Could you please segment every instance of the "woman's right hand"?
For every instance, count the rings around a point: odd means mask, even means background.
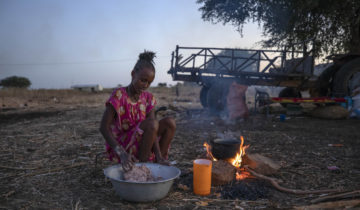
[[[134,162],[137,162],[137,159],[132,155],[127,153],[122,147],[118,146],[116,146],[114,150],[117,156],[120,158],[124,171],[128,171],[132,169],[134,165]]]
[[[126,153],[123,153],[120,157],[120,158],[124,171],[129,171],[134,167],[134,163],[139,161],[134,157],[134,156],[125,152]]]

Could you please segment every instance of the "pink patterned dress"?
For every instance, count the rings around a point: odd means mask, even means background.
[[[139,127],[140,123],[145,120],[146,116],[154,107],[156,103],[155,99],[151,93],[145,91],[141,93],[137,102],[132,102],[129,97],[124,86],[113,91],[111,95],[106,104],[111,104],[116,112],[116,116],[114,122],[111,126],[112,132],[117,141],[128,153],[133,155],[138,159],[139,142],[141,141],[143,132]],[[111,147],[106,143],[106,150],[109,156],[110,161],[115,157],[117,158],[113,151]],[[153,156],[149,159],[152,160]],[[120,162],[119,158],[117,162]]]

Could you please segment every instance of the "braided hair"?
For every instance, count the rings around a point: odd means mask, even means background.
[[[150,68],[154,70],[155,73],[155,69],[154,64],[155,64],[153,60],[156,56],[154,52],[150,51],[148,51],[144,50],[144,52],[139,54],[139,57],[134,67],[134,71],[137,72],[142,69],[145,68]]]

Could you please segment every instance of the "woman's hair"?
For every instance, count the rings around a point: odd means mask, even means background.
[[[154,57],[156,57],[155,53],[151,51],[147,51],[145,50],[144,52],[139,54],[139,57],[134,67],[134,71],[136,72],[144,68],[150,68],[154,70],[155,72],[154,61],[153,62]]]

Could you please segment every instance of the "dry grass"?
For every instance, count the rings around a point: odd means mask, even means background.
[[[10,89],[0,89],[0,109],[34,108],[39,109],[49,107],[58,107],[91,106],[99,106],[103,105],[110,95],[113,89],[104,89],[104,91],[98,92],[90,92],[67,89],[43,89],[31,90],[25,89],[14,88]],[[201,87],[196,85],[194,86],[190,86],[178,85],[178,91],[176,91],[176,87],[152,87],[148,90],[153,93],[158,102],[158,106],[182,106],[180,107],[188,106],[194,106],[194,108],[199,106],[199,94]],[[175,93],[178,92],[178,95]]]
[[[282,168],[272,177],[282,180],[281,186],[300,190],[341,189],[348,192],[360,189],[360,174],[358,162],[360,152],[358,140],[360,136],[358,122],[354,120],[325,120],[302,116],[292,116],[284,122],[280,122],[277,116],[280,112],[267,117],[261,114],[251,115],[247,120],[230,125],[220,117],[211,115],[207,110],[192,108],[196,106],[201,107],[199,101],[200,86],[179,86],[178,96],[175,88],[149,88],[158,100],[158,105],[172,105],[163,115],[170,114],[176,118],[177,130],[170,149],[170,161],[177,160],[176,166],[182,171],[181,177],[176,181],[167,197],[159,201],[148,203],[132,203],[121,200],[115,193],[109,180],[104,178],[103,169],[113,164],[104,156],[104,140],[98,130],[104,107],[104,101],[109,97],[111,90],[99,93],[91,93],[66,90],[33,90],[16,93],[4,92],[0,91],[0,99],[24,101],[29,100],[38,101],[40,110],[29,110],[29,104],[27,108],[0,112],[0,187],[0,209],[126,209],[234,209],[238,208],[249,209],[262,208],[271,209],[276,208],[289,209],[295,206],[309,205],[316,195],[304,196],[282,193],[270,187],[268,197],[250,202],[242,198],[238,200],[225,200],[220,197],[222,188],[212,188],[212,195],[205,197],[199,197],[180,186],[186,185],[191,190],[192,182],[192,160],[205,157],[204,142],[229,133],[244,135],[246,144],[252,145],[247,152],[261,154],[281,163]],[[337,166],[339,170],[330,170],[327,166]],[[329,144],[343,144],[341,147],[330,147]],[[43,102],[37,100],[44,97]],[[204,203],[209,206],[199,206]],[[56,103],[52,97],[57,98]],[[53,110],[48,109],[55,106]]]
[[[14,88],[9,89],[0,89],[0,104],[1,108],[6,109],[14,109],[27,107],[28,108],[42,108],[46,106],[73,106],[74,104],[81,105],[96,105],[105,101],[107,96],[110,94],[111,90],[107,90],[100,92],[96,93],[80,91],[68,89],[43,89],[33,90]]]
[[[30,90],[32,89],[14,88],[7,88],[5,89],[0,89],[0,97],[16,97],[35,98],[39,98],[60,97],[64,97],[86,95],[91,95],[95,93],[88,92],[69,89],[38,89]],[[111,92],[111,89],[106,89],[102,92]]]

